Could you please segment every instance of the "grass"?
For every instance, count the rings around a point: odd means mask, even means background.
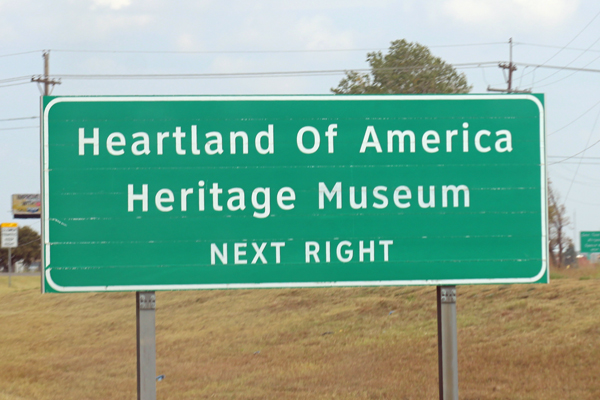
[[[399,287],[395,288],[361,288],[167,292],[157,293],[157,373],[167,377],[157,384],[158,399],[438,399],[436,302],[434,287]],[[548,285],[460,286],[457,289],[460,399],[599,399],[600,393],[596,372],[600,370],[600,295],[600,271],[592,268],[552,271],[561,277]],[[47,399],[133,399],[136,395],[135,293],[40,295],[38,277],[13,277],[10,289],[5,277],[0,277],[0,400]]]

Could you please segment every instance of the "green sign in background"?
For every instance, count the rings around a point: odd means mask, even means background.
[[[43,182],[45,290],[49,292],[231,288],[547,282],[544,133],[542,95],[458,95],[446,96],[87,97],[44,97]],[[397,137],[388,152],[388,130],[414,131],[414,153],[407,138],[401,153]],[[242,139],[236,139],[236,154],[232,154],[230,133],[243,131],[248,135],[248,154],[243,154]],[[129,185],[133,194],[140,196],[147,184],[147,212],[141,200],[130,200]],[[222,154],[207,154],[218,149],[215,131],[222,136]],[[339,182],[340,194],[319,193],[319,183],[331,193]],[[468,207],[465,191],[458,190],[456,199],[450,186],[468,188]],[[298,132],[305,131],[301,144],[310,151],[300,151]],[[94,156],[94,128],[98,136],[98,154]],[[210,191],[216,182],[220,191],[217,198]],[[263,207],[266,196],[271,200],[269,212]],[[189,191],[183,207],[181,189]],[[163,133],[162,155],[157,132]],[[510,142],[498,131],[510,131]],[[196,129],[196,146],[192,142],[192,129]],[[364,186],[366,207],[361,207]],[[80,129],[88,142],[80,142]],[[273,153],[262,153],[272,144]],[[263,131],[258,147],[255,139]],[[315,130],[321,144],[315,144]]]
[[[580,231],[581,249],[581,253],[600,253],[600,232],[594,231]]]

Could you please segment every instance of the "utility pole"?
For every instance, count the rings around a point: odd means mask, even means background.
[[[513,72],[517,70],[516,66],[512,61],[512,54],[513,42],[511,37],[509,40],[509,64],[503,63],[499,63],[499,67],[504,70],[508,69],[508,80],[506,89],[496,88],[492,88],[488,86],[487,90],[491,92],[521,93],[531,93],[530,89],[523,90],[513,89],[512,86],[512,80]]]
[[[44,75],[32,77],[32,82],[37,82],[38,84],[43,83],[44,85],[44,89],[42,95],[44,96],[48,96],[52,93],[52,88],[54,85],[61,84],[60,79],[51,79],[49,76],[49,58],[50,52],[45,50],[43,54],[44,64]]]
[[[46,49],[43,53],[44,65],[44,75],[33,76],[31,79],[32,82],[37,82],[39,88],[43,98],[43,96],[49,96],[51,93],[54,86],[55,85],[61,84],[60,79],[51,79],[49,75],[49,61],[50,51]],[[40,272],[41,281],[42,293],[45,291],[44,286],[44,267],[45,266],[41,265]],[[41,260],[44,260],[43,252],[44,250],[44,245],[42,237],[40,239],[41,242],[40,251]],[[42,158],[43,146],[40,150],[40,159]],[[44,83],[43,92],[39,84]],[[42,124],[40,124],[40,136],[42,133]],[[44,223],[42,219],[42,229],[44,229]],[[40,193],[43,193],[43,191],[40,187]]]

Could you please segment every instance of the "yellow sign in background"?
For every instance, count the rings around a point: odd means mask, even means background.
[[[14,218],[40,218],[41,209],[40,194],[12,194],[12,206],[13,214]]]

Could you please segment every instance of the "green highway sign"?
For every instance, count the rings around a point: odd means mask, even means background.
[[[580,233],[581,253],[600,253],[600,232],[588,231],[582,231]]]
[[[234,96],[43,97],[42,194],[45,292],[124,291],[241,288],[527,283],[548,282],[546,192],[543,95],[511,94],[506,95]]]

